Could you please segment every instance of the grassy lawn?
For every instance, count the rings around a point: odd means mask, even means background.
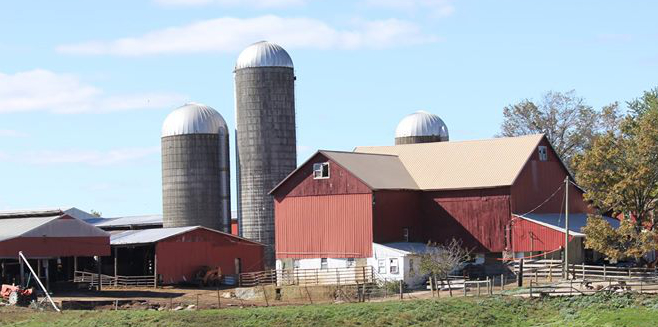
[[[597,296],[551,299],[524,299],[505,297],[427,300],[396,302],[316,305],[259,308],[164,312],[152,311],[67,311],[62,314],[47,312],[36,313],[26,310],[0,308],[0,326],[369,326],[488,326],[656,326],[658,322],[658,297],[619,295],[603,295]]]

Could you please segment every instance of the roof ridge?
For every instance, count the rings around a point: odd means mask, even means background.
[[[349,154],[368,155],[384,156],[399,157],[398,155],[390,154],[369,153],[368,153],[352,151],[343,151],[323,150],[318,150],[318,152],[323,153],[338,153]]]
[[[417,146],[423,146],[443,144],[451,144],[462,143],[460,144],[467,143],[492,142],[506,140],[523,138],[540,137],[546,136],[544,134],[527,134],[527,135],[496,137],[483,139],[465,140],[454,141],[438,142],[415,143],[394,145],[379,145],[359,146],[355,147],[355,151],[359,148],[389,148],[394,147]]]

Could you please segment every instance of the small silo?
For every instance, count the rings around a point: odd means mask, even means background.
[[[229,136],[227,124],[221,115],[211,107],[196,103],[188,103],[170,113],[163,123],[161,140],[162,154],[163,223],[164,227],[175,227],[199,225],[230,233],[230,185],[229,162]]]
[[[395,145],[405,144],[439,142],[449,141],[449,135],[447,126],[439,116],[421,110],[407,116],[402,119],[396,128],[395,137]]]
[[[235,67],[236,127],[238,183],[238,224],[241,236],[266,244],[265,254],[265,265],[273,268],[275,259],[274,246],[274,203],[269,191],[296,168],[295,96],[294,92],[295,78],[292,59],[282,47],[269,42],[263,41],[251,45],[240,53]]]

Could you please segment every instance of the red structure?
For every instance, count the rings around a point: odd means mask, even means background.
[[[220,267],[223,275],[231,275],[246,272],[263,271],[264,245],[233,235],[199,226],[168,228],[126,231],[112,235],[111,242],[118,260],[117,275],[145,275],[156,273],[162,283],[171,284],[193,281],[196,273],[204,266],[213,268]],[[149,270],[150,262],[155,262],[155,271]],[[137,260],[146,260],[136,264]]]
[[[539,231],[546,227],[524,222],[513,223],[512,217],[530,212],[540,214],[563,212],[565,178],[572,179],[544,135],[527,136],[476,141],[412,144],[378,147],[359,147],[352,152],[319,151],[284,180],[270,193],[275,197],[276,258],[362,258],[371,256],[372,243],[446,241],[453,238],[462,240],[463,244],[480,253],[511,251],[526,251],[524,242],[512,243],[528,230],[537,229],[535,235],[546,238],[536,242],[544,248],[559,244],[559,236]],[[570,184],[570,213],[585,213],[589,210],[580,189]]]

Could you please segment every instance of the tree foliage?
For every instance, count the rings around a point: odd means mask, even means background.
[[[503,110],[504,120],[501,126],[501,132],[496,136],[507,137],[534,134],[545,134],[557,153],[569,169],[573,173],[572,161],[573,157],[589,148],[596,137],[618,123],[620,117],[617,103],[613,103],[597,111],[585,103],[584,99],[580,97],[573,90],[566,92],[546,92],[540,101],[536,102],[526,99],[516,104],[506,106]]]
[[[586,189],[585,197],[601,212],[611,212],[615,216],[623,217],[620,228],[615,230],[604,220],[599,217],[590,217],[584,231],[587,235],[585,245],[612,258],[634,257],[639,258],[650,249],[654,249],[656,244],[655,217],[658,200],[658,102],[655,90],[629,103],[632,113],[624,118],[617,129],[611,129],[604,134],[596,138],[591,148],[576,156],[574,162],[578,172],[577,179],[579,184]]]
[[[451,241],[445,244],[441,244],[428,242],[426,246],[426,251],[420,255],[420,265],[419,269],[422,274],[429,274],[437,278],[442,279],[447,278],[449,273],[459,267],[469,259],[471,251],[463,247],[461,241],[453,239]]]

